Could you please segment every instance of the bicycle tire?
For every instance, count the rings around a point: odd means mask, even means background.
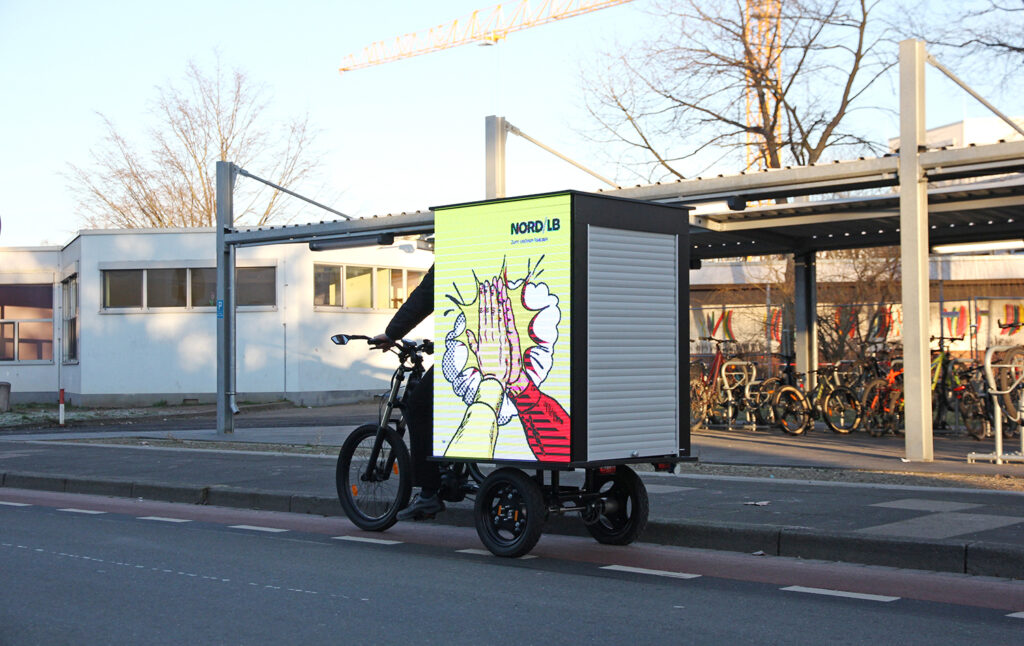
[[[898,387],[893,389],[889,394],[885,419],[885,430],[894,435],[900,435],[904,434],[905,419],[905,404],[904,393],[902,387]]]
[[[890,389],[887,380],[883,378],[876,378],[869,381],[865,387],[861,399],[861,425],[869,434],[876,437],[885,433],[885,418],[888,399],[887,395]]]
[[[1004,353],[997,363],[1012,366],[997,368],[995,376],[997,385],[1000,391],[1008,390],[1016,382],[1020,371],[1024,369],[1024,346],[1015,346]],[[999,400],[1005,419],[1013,420],[1018,417],[1017,404],[1014,400],[1014,392],[1007,392],[1000,395]]]
[[[368,531],[384,531],[395,524],[398,512],[408,505],[411,493],[411,461],[409,451],[400,435],[392,427],[385,428],[380,454],[377,460],[377,475],[371,482],[364,479],[370,456],[378,431],[378,425],[371,423],[357,427],[346,439],[340,450],[336,470],[336,485],[340,503],[348,518],[359,528]]]
[[[779,389],[783,384],[782,380],[777,377],[771,377],[761,382],[756,387],[754,410],[756,420],[759,424],[768,425],[774,424],[774,414],[772,408],[772,401],[775,391]]]
[[[541,485],[516,468],[504,467],[490,474],[481,485],[474,504],[475,527],[481,541],[495,556],[513,558],[525,555],[535,546],[541,535],[546,514]]]
[[[825,423],[834,433],[846,434],[857,428],[861,420],[861,410],[860,403],[854,392],[850,388],[843,386],[837,386],[825,398],[822,410]]]
[[[967,433],[977,440],[983,440],[986,436],[986,425],[987,417],[984,403],[978,393],[968,387],[960,393],[959,408],[960,415]]]
[[[705,388],[702,382],[691,382],[689,393],[689,417],[690,431],[693,432],[701,429],[706,424],[707,410],[707,404],[705,396]]]
[[[773,408],[776,424],[782,431],[794,436],[801,435],[806,431],[811,421],[810,408],[805,396],[799,389],[793,386],[783,386],[773,396]]]
[[[597,542],[610,545],[627,545],[636,540],[646,527],[649,513],[649,501],[645,485],[637,473],[626,465],[619,465],[613,474],[597,474],[594,479],[594,488],[599,491],[602,499],[614,501],[612,513],[602,513],[591,522],[585,522],[586,529]]]

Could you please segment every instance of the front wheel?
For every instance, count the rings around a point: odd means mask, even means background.
[[[774,393],[772,407],[776,425],[789,435],[802,435],[811,423],[810,408],[803,393],[794,386],[783,386]]]
[[[986,436],[986,428],[987,416],[984,403],[979,394],[969,388],[967,388],[960,393],[959,407],[959,411],[966,429],[971,436],[978,440],[983,440]]]
[[[506,467],[492,472],[479,487],[474,508],[477,533],[485,547],[496,556],[513,558],[525,555],[535,546],[541,535],[546,513],[541,486],[518,469]]]
[[[340,503],[348,518],[361,529],[368,531],[383,531],[395,524],[398,511],[408,505],[411,491],[410,454],[401,436],[392,428],[384,428],[380,449],[376,459],[371,461],[371,456],[378,431],[378,424],[366,424],[356,428],[347,438],[340,451],[336,469],[336,485]]]
[[[883,378],[877,378],[869,381],[863,392],[861,400],[861,415],[863,427],[873,436],[881,436],[886,430],[886,412],[890,390],[887,380]]]
[[[838,386],[827,395],[824,402],[823,409],[825,422],[832,431],[837,433],[846,434],[858,427],[861,416],[860,403],[855,394],[850,388],[843,386]]]

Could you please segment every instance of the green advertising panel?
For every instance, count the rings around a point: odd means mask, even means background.
[[[441,457],[553,462],[570,461],[570,379],[571,195],[559,195],[435,209],[435,341],[437,345],[434,412],[434,456]]]

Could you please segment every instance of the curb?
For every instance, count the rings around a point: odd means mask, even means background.
[[[845,532],[833,532],[796,527],[707,522],[674,522],[650,519],[642,537],[644,542],[682,547],[718,550],[762,555],[843,562],[1016,579],[1024,579],[1024,545],[970,541],[910,539]],[[188,486],[109,479],[66,477],[26,472],[0,473],[0,487],[147,499],[158,501],[332,516],[344,516],[338,499],[269,491],[256,491],[224,486]],[[544,526],[545,533],[587,537],[586,527],[577,518],[551,517]],[[467,504],[450,505],[437,524],[465,527],[475,527],[474,513]]]

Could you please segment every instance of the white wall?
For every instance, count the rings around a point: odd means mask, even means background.
[[[5,248],[0,255],[0,284],[54,284],[59,268],[60,247],[34,247],[30,248]],[[56,401],[57,383],[57,364],[53,361],[24,363],[0,362],[0,381],[11,383],[12,401],[35,400],[52,395],[52,401]],[[60,325],[59,304],[59,292],[55,287],[53,293],[55,337]],[[54,360],[59,359],[59,349],[55,342],[53,349]]]

